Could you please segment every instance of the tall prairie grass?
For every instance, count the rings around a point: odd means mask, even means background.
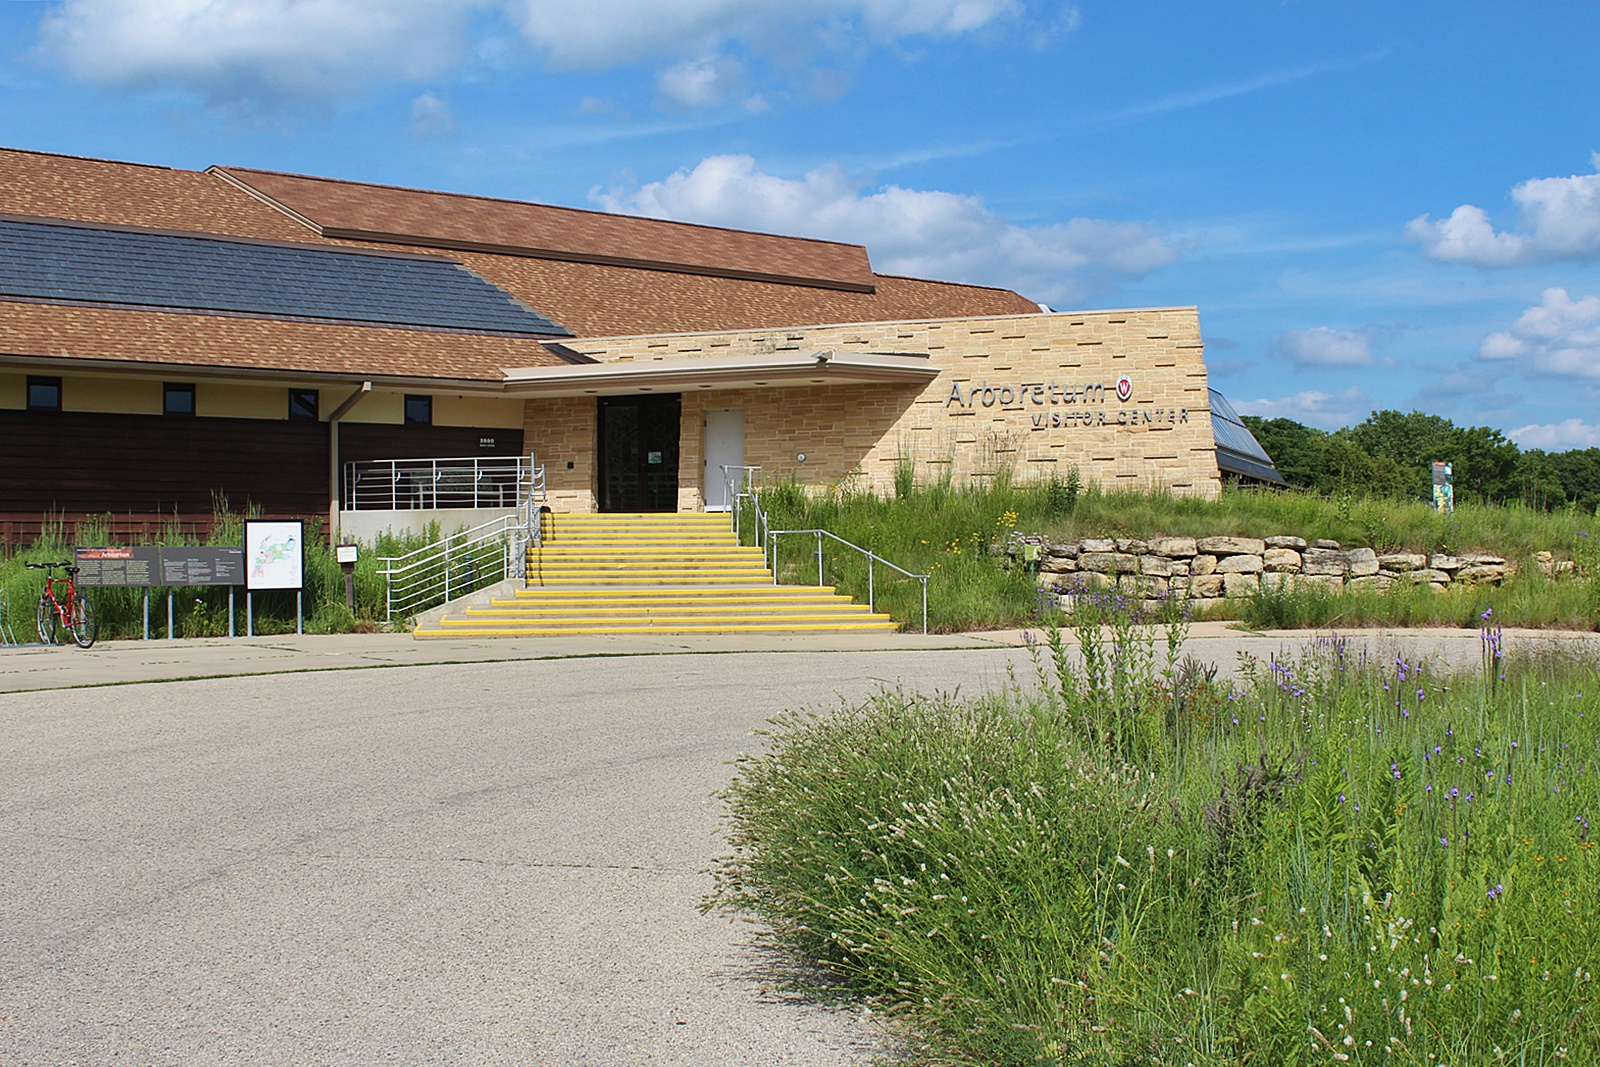
[[[1599,1062],[1600,856],[1590,832],[1600,808],[1600,671],[1589,661],[1503,657],[1498,630],[1484,622],[1482,671],[1448,679],[1415,662],[1381,658],[1344,639],[1321,639],[1291,659],[1247,663],[1239,686],[1178,653],[1157,627],[1105,626],[1103,617],[1081,659],[1057,636],[1036,646],[1036,677],[972,700],[889,691],[857,704],[776,719],[767,754],[743,761],[726,796],[733,853],[719,864],[714,905],[762,917],[782,943],[822,964],[904,1029],[915,1057],[948,1064],[1217,1065],[1398,1064],[1423,1067]]]
[[[1261,626],[1465,625],[1487,606],[1513,626],[1594,628],[1600,618],[1600,519],[1570,509],[1544,513],[1519,505],[1463,505],[1453,514],[1439,514],[1424,504],[1347,497],[1332,499],[1297,493],[1229,489],[1215,502],[1158,492],[1108,491],[1081,485],[1076,477],[1022,485],[1000,479],[984,485],[956,486],[948,479],[918,481],[909,465],[897,470],[894,495],[880,496],[845,483],[822,495],[785,483],[760,492],[775,529],[827,529],[912,572],[929,574],[929,627],[942,632],[1020,626],[1039,621],[1035,577],[1004,549],[1018,535],[1067,541],[1090,537],[1128,537],[1284,534],[1385,551],[1494,553],[1512,560],[1518,572],[1503,587],[1458,589],[1436,596],[1431,588],[1355,589],[1329,596],[1309,591],[1272,595],[1223,607],[1220,614]],[[921,626],[921,586],[875,567],[873,598],[907,628]],[[862,556],[824,543],[822,580],[863,601],[868,595],[867,564]],[[779,539],[779,570],[784,580],[810,583],[819,580],[814,538],[788,537]],[[1584,581],[1545,577],[1533,564],[1534,553],[1543,551],[1580,563]]]

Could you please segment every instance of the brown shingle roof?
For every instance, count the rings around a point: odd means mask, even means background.
[[[302,218],[324,236],[493,252],[539,258],[736,278],[753,278],[827,288],[870,291],[874,283],[866,250],[858,245],[741,231],[538,204],[293,175],[242,168],[213,167],[212,172],[245,185]]]
[[[276,240],[305,241],[312,235],[290,218],[234,186],[201,172],[0,148],[0,212],[120,225],[203,232]]]
[[[370,378],[500,382],[506,367],[557,365],[568,362],[533,339],[409,329],[261,319],[238,316],[153,312],[0,300],[0,356],[198,368],[225,371]]]
[[[876,292],[858,293],[764,282],[460,251],[455,257],[465,266],[583,338],[647,334],[1038,313],[1038,305],[1008,290],[875,274]]]

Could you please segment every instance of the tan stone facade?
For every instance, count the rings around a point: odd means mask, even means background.
[[[818,489],[850,482],[881,492],[891,489],[897,465],[910,463],[921,481],[949,473],[958,484],[1007,474],[1020,482],[1062,477],[1075,465],[1084,480],[1108,488],[1166,488],[1177,494],[1216,497],[1220,487],[1197,310],[1187,307],[578,340],[568,346],[603,363],[750,357],[776,353],[828,351],[924,355],[938,375],[926,384],[810,384],[685,389],[682,394],[679,508],[691,511],[703,506],[704,414],[708,409],[741,408],[745,415],[745,463],[760,467],[766,484],[791,478]],[[562,510],[593,510],[596,499],[595,399],[581,398],[529,400],[524,439],[547,467],[553,505]]]

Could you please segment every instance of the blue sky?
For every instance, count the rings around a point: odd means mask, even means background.
[[[0,0],[0,145],[193,168],[232,164],[629,212],[865,243],[878,270],[1012,287],[1057,309],[1198,304],[1213,382],[1242,410],[1334,429],[1379,408],[1418,409],[1504,430],[1526,448],[1600,446],[1600,3],[1452,3],[959,0],[390,0]]]

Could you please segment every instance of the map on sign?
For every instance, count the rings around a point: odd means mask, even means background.
[[[245,539],[246,585],[249,590],[298,589],[303,588],[303,523],[299,521],[264,521],[252,520],[245,523]]]

